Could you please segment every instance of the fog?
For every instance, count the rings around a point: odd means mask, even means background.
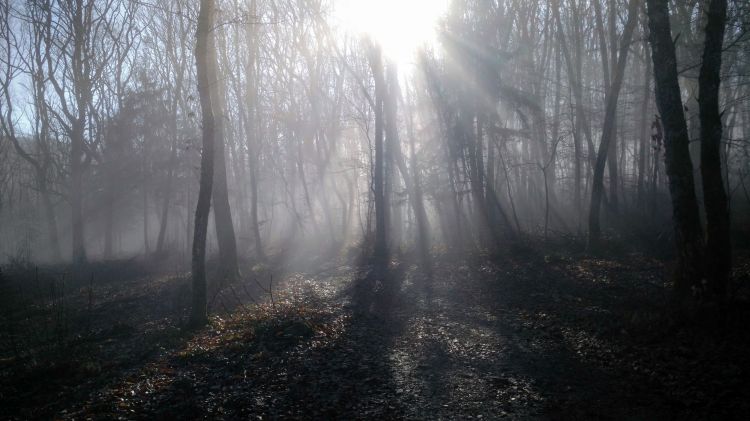
[[[420,16],[418,4],[405,12],[415,23],[399,18],[395,3],[375,6],[365,2],[257,2],[221,2],[212,28],[217,66],[212,87],[224,159],[217,163],[217,178],[226,179],[228,202],[239,255],[250,260],[295,246],[296,253],[330,251],[366,244],[374,232],[373,175],[376,135],[375,97],[387,96],[385,108],[393,107],[393,122],[386,116],[384,180],[389,210],[390,247],[395,250],[412,248],[417,236],[411,189],[420,189],[433,246],[490,248],[510,234],[583,234],[586,230],[596,149],[601,139],[605,105],[627,17],[627,8],[611,5],[593,9],[588,5],[436,4]],[[60,2],[10,2],[4,9],[4,62],[2,215],[3,259],[18,257],[39,261],[69,261],[74,230],[80,230],[86,259],[112,259],[168,251],[189,260],[200,165],[201,123],[193,51],[198,4],[191,2],[153,3],[110,1],[81,4]],[[652,134],[656,114],[645,21],[634,22],[614,117],[613,145],[609,152],[603,215],[606,228],[617,229],[633,219],[646,237],[654,228],[669,236],[670,207],[661,146]],[[721,100],[726,141],[722,150],[725,185],[738,216],[747,202],[743,180],[748,170],[744,137],[749,123],[745,90],[744,8],[730,3]],[[687,3],[676,8],[695,17],[686,23],[674,20],[683,42],[676,44],[690,137],[698,138],[697,75],[701,56],[700,9]],[[80,185],[72,186],[72,129],[81,124]],[[376,49],[387,75],[379,96],[371,55]],[[76,229],[70,221],[75,189],[80,189],[82,224]],[[217,251],[215,229],[209,229],[209,253]],[[80,46],[69,41],[80,30]],[[699,148],[691,147],[695,161],[699,161]],[[78,64],[76,53],[87,58]]]
[[[260,266],[280,277],[333,262],[372,269],[369,278],[386,279],[396,262],[407,262],[429,278],[444,265],[471,256],[491,257],[539,247],[553,253],[641,255],[664,262],[666,285],[681,302],[725,302],[748,242],[750,98],[750,8],[745,1],[659,0],[441,1],[307,0],[6,0],[0,6],[0,264],[58,269],[86,281],[102,263],[138,262],[158,272],[184,276],[180,284],[192,291],[190,325],[201,326],[216,310],[205,290],[258,276]]]

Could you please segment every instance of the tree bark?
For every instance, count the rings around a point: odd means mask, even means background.
[[[78,266],[83,264],[87,261],[84,240],[83,204],[82,179],[84,154],[83,150],[84,136],[84,118],[85,114],[82,109],[79,113],[79,119],[73,123],[73,128],[71,132],[71,149],[70,156],[71,178],[70,187],[72,242],[72,261],[74,265]]]
[[[214,0],[201,0],[196,37],[195,51],[198,89],[200,100],[202,124],[202,148],[199,193],[196,209],[192,251],[192,310],[190,320],[191,326],[204,326],[207,322],[207,292],[205,263],[208,220],[210,210],[214,171],[214,134],[215,126],[210,89],[210,65],[209,58],[213,56],[209,51],[213,48],[212,35],[211,36],[214,10]]]
[[[226,137],[225,125],[226,117],[224,110],[225,95],[224,94],[224,79],[219,77],[220,73],[215,44],[208,51],[209,72],[209,80],[211,80],[211,102],[214,115],[214,166],[213,189],[214,220],[219,249],[220,277],[224,279],[236,279],[239,275],[236,240],[229,199],[227,177],[225,145]],[[216,37],[212,35],[211,39],[215,41]]]
[[[701,170],[706,216],[706,274],[710,297],[720,302],[726,298],[726,292],[731,263],[730,218],[729,206],[722,175],[721,151],[722,133],[722,121],[719,109],[720,76],[727,7],[727,0],[711,0],[709,4],[702,65],[699,76],[699,110],[701,129]]]
[[[640,136],[640,142],[638,160],[637,197],[637,203],[641,209],[645,204],[645,184],[648,150],[649,146],[647,129],[649,125],[649,115],[648,110],[651,99],[651,79],[652,75],[651,60],[645,55],[644,60],[643,90],[642,94],[643,100],[641,107]],[[647,47],[644,43],[644,54],[648,53]]]
[[[699,288],[703,273],[703,258],[702,254],[703,240],[690,155],[688,130],[683,109],[678,78],[675,48],[672,38],[667,0],[647,0],[647,10],[650,32],[649,37],[653,62],[656,96],[655,96],[664,131],[665,159],[673,210],[673,219],[675,239],[677,250],[677,267],[674,275],[676,296],[679,303],[683,305],[695,288]]]
[[[375,156],[373,181],[376,221],[376,234],[374,250],[374,256],[379,260],[386,260],[388,251],[387,238],[387,199],[385,193],[385,170],[384,161],[385,157],[384,148],[384,112],[385,78],[383,72],[382,54],[379,46],[372,45],[370,53],[370,63],[375,81],[376,104],[375,115]]]

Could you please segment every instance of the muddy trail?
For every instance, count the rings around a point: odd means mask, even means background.
[[[494,419],[498,418],[593,419],[736,418],[750,410],[748,338],[741,325],[747,314],[738,306],[720,331],[696,331],[672,322],[665,311],[667,294],[661,263],[636,255],[620,258],[587,258],[522,252],[501,257],[435,258],[433,277],[427,277],[418,265],[394,259],[386,270],[331,261],[311,271],[288,272],[271,296],[259,304],[244,304],[214,315],[209,328],[196,333],[172,327],[170,340],[121,364],[108,365],[106,361],[118,352],[133,352],[124,339],[107,340],[81,364],[87,374],[38,392],[34,399],[7,386],[11,371],[4,370],[3,398],[8,418],[51,417],[69,419]],[[128,341],[147,342],[139,328],[131,328]],[[239,296],[242,287],[234,285],[232,295]]]

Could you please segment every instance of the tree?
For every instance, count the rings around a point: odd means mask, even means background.
[[[9,24],[10,10],[9,5],[0,6],[0,13],[2,13],[2,37],[5,42],[5,56],[2,60],[5,70],[1,91],[4,97],[6,110],[2,118],[3,134],[12,144],[18,155],[34,169],[36,187],[40,193],[47,226],[49,245],[53,260],[61,260],[61,253],[58,233],[57,216],[53,205],[52,168],[57,163],[51,147],[50,130],[50,117],[45,98],[47,90],[45,81],[46,67],[49,56],[49,49],[44,48],[45,40],[51,35],[51,28],[38,20],[45,18],[45,12],[50,6],[49,0],[30,4],[24,18],[33,23],[29,29],[31,42],[29,46],[29,58],[26,59],[24,54],[17,54],[18,60],[22,62],[22,69],[12,61],[12,50],[17,50],[22,46],[12,44],[18,38],[13,35]],[[34,147],[27,150],[18,138],[13,117],[14,109],[11,93],[10,85],[17,71],[27,72],[32,84],[33,106],[36,124],[34,128]],[[0,100],[0,110],[2,110],[2,100]]]
[[[223,79],[218,63],[215,44],[211,49],[209,67],[212,96],[211,101],[214,113],[214,165],[215,169],[213,181],[213,193],[214,219],[219,249],[220,269],[222,278],[233,279],[239,276],[236,241],[228,194],[225,142],[226,134],[225,125],[227,118],[224,109],[225,96]]]
[[[199,193],[195,214],[195,220],[192,253],[192,310],[190,320],[192,326],[201,326],[207,324],[207,292],[205,264],[207,231],[213,184],[214,170],[214,152],[215,118],[212,106],[211,83],[210,68],[215,65],[211,60],[215,60],[215,55],[213,41],[213,21],[215,4],[213,0],[201,0],[196,36],[195,53],[198,88],[201,111],[202,131],[202,145]]]
[[[92,146],[87,143],[86,131],[89,127],[94,98],[93,90],[96,83],[100,81],[110,58],[114,53],[114,49],[106,48],[103,44],[108,37],[107,32],[113,30],[110,26],[112,17],[107,12],[112,6],[113,0],[108,0],[103,5],[93,0],[62,0],[46,10],[47,16],[45,20],[39,20],[38,25],[49,25],[53,20],[57,23],[54,37],[45,37],[45,47],[57,61],[47,60],[47,75],[55,93],[59,110],[49,109],[70,140],[69,165],[70,169],[69,198],[71,205],[72,260],[77,266],[87,261],[84,237],[84,206],[83,175],[93,156]]]
[[[376,220],[376,234],[374,250],[374,256],[379,260],[384,260],[387,256],[388,251],[387,236],[387,225],[388,221],[387,214],[389,206],[385,190],[385,179],[387,175],[385,171],[384,130],[384,103],[386,92],[385,80],[381,50],[379,46],[372,44],[368,56],[375,82],[375,102],[376,106],[375,113],[375,156],[373,180]]]
[[[653,64],[657,107],[660,113],[664,134],[665,159],[671,197],[674,232],[677,251],[677,267],[674,275],[675,289],[679,303],[685,302],[696,289],[700,289],[703,276],[703,235],[700,223],[691,158],[690,159],[688,130],[685,118],[678,80],[676,52],[672,37],[667,0],[647,0],[647,10],[649,26],[649,39]]]
[[[730,217],[728,201],[724,186],[720,151],[722,146],[722,120],[719,108],[720,78],[723,46],[727,9],[727,0],[711,0],[708,6],[703,57],[699,78],[699,104],[701,143],[701,171],[706,217],[706,276],[708,280],[708,293],[712,295],[711,299],[723,301],[725,297],[731,262]]]
[[[615,124],[617,103],[625,74],[625,67],[632,37],[637,21],[639,0],[630,0],[628,10],[628,16],[623,33],[614,71],[614,79],[606,82],[607,88],[605,114],[600,145],[598,150],[594,172],[589,218],[589,247],[595,247],[598,242],[601,233],[600,228],[600,209],[602,197],[604,171],[610,152],[614,147],[610,145],[615,135]],[[614,193],[617,188],[615,180],[610,180],[610,190]],[[606,53],[602,52],[602,61],[607,62]],[[604,70],[607,76],[608,71]],[[603,47],[603,52],[607,50]]]

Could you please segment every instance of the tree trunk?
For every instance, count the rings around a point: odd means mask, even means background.
[[[209,53],[213,46],[211,31],[213,22],[214,6],[214,0],[201,0],[196,37],[195,51],[198,89],[201,107],[202,126],[202,146],[199,194],[196,208],[192,252],[192,310],[190,320],[191,326],[201,326],[207,324],[207,292],[205,263],[208,220],[210,210],[214,170],[214,133],[215,127],[210,90],[210,65],[209,58],[214,55]]]
[[[148,192],[147,185],[144,181],[144,185],[142,187],[142,200],[143,232],[144,250],[144,254],[147,255],[150,253],[149,236],[149,226],[148,203]]]
[[[375,156],[373,180],[376,221],[376,234],[374,250],[375,257],[380,260],[385,260],[388,251],[387,240],[387,210],[388,206],[384,187],[385,176],[384,155],[384,106],[385,82],[381,52],[379,46],[371,46],[370,57],[370,63],[375,81],[376,100],[375,119]]]
[[[694,184],[692,163],[690,159],[688,130],[683,109],[678,78],[675,47],[672,39],[668,8],[668,0],[647,0],[647,11],[650,31],[649,40],[651,45],[656,95],[656,101],[664,130],[665,159],[673,210],[673,219],[678,261],[675,276],[675,291],[679,302],[683,304],[690,295],[694,287],[699,288],[703,273],[702,258],[703,239]]]
[[[608,148],[607,165],[609,176],[609,190],[608,207],[612,217],[616,218],[619,211],[619,183],[617,143],[617,129],[618,125],[616,112],[612,117],[611,140]],[[608,21],[608,26],[610,41],[610,67],[614,72],[617,65],[617,30],[616,19],[618,6],[615,0],[609,0]],[[612,90],[611,84],[605,91]],[[610,79],[614,79],[615,75],[610,75]],[[637,13],[637,9],[634,13]]]
[[[236,279],[239,275],[236,240],[229,199],[227,178],[225,144],[226,138],[224,105],[225,99],[223,78],[219,78],[220,72],[216,52],[216,47],[214,44],[208,52],[209,78],[212,82],[211,97],[211,103],[214,114],[214,166],[213,189],[214,220],[219,249],[220,277],[224,279]],[[213,35],[212,40],[217,39]]]
[[[720,76],[727,7],[727,0],[711,0],[708,11],[703,60],[699,77],[699,109],[701,129],[701,170],[706,216],[706,273],[710,297],[720,302],[725,299],[728,280],[731,264],[730,219],[728,201],[723,182],[721,158],[722,122],[719,108]]]
[[[49,247],[51,248],[52,257],[55,261],[59,261],[61,258],[61,254],[58,234],[57,219],[52,202],[51,194],[47,185],[46,180],[41,189],[42,202],[44,207],[45,217],[47,224],[49,241],[50,241]]]
[[[84,118],[80,117],[73,125],[71,133],[71,153],[70,157],[71,173],[71,185],[70,196],[71,204],[72,250],[72,263],[77,266],[83,264],[87,261],[84,241],[84,237],[82,177],[84,154],[83,150],[84,136]],[[82,110],[79,114],[83,114]]]
[[[614,76],[606,97],[606,105],[601,142],[599,147],[595,166],[589,217],[589,247],[594,250],[599,240],[601,232],[600,225],[600,212],[603,190],[603,181],[604,171],[614,133],[615,116],[618,99],[624,77],[625,69],[630,43],[637,19],[637,12],[639,0],[630,0],[629,6],[628,17],[623,33]],[[618,186],[610,183],[613,191]]]
[[[640,137],[640,141],[638,161],[637,196],[637,202],[639,209],[645,205],[645,182],[647,163],[647,158],[649,145],[648,138],[647,129],[649,125],[649,117],[648,110],[650,101],[651,89],[650,85],[652,72],[651,65],[651,60],[644,56],[643,93],[643,101],[641,105]],[[645,44],[644,46],[644,55],[648,52]]]
[[[156,253],[160,253],[164,251],[164,246],[168,224],[169,211],[174,175],[174,170],[176,163],[176,157],[177,149],[176,144],[173,144],[170,156],[168,173],[167,176],[167,183],[165,188],[160,220],[160,226],[157,239],[156,249]]]
[[[565,61],[569,81],[574,95],[575,103],[575,129],[574,133],[575,159],[575,192],[576,212],[580,214],[582,203],[582,180],[583,172],[581,160],[582,148],[580,136],[581,130],[586,138],[589,151],[593,151],[593,143],[590,124],[586,115],[583,102],[582,73],[582,48],[580,38],[576,32],[574,39],[576,50],[576,58],[575,62],[568,48],[563,29],[558,6],[553,9],[557,23],[558,33],[560,37],[560,44]],[[573,7],[574,18],[578,17],[577,8]],[[593,157],[589,157],[590,163]]]
[[[412,173],[411,176],[411,187],[408,192],[412,198],[412,204],[416,219],[418,236],[417,241],[417,247],[422,261],[423,269],[428,276],[432,276],[432,264],[430,254],[430,232],[429,223],[425,209],[420,173],[416,153],[414,134],[414,129],[411,108],[407,112],[407,135],[409,139],[409,160]],[[405,173],[403,177],[408,177]]]
[[[111,174],[106,174],[105,177],[110,178],[107,182],[107,190],[105,194],[104,213],[105,211],[104,220],[104,259],[111,259],[113,256],[114,228],[114,211],[115,213],[114,204],[114,184],[111,179]]]
[[[260,72],[260,62],[259,57],[258,25],[248,25],[247,34],[250,54],[246,64],[247,80],[248,87],[245,93],[246,97],[247,111],[244,115],[245,120],[247,149],[249,170],[250,206],[250,223],[254,242],[256,259],[265,261],[265,254],[263,249],[258,217],[258,193],[259,163],[258,153],[260,149],[261,132],[260,127],[260,107],[258,107],[258,79]],[[251,0],[250,7],[250,12],[254,17],[257,12],[257,0]]]

